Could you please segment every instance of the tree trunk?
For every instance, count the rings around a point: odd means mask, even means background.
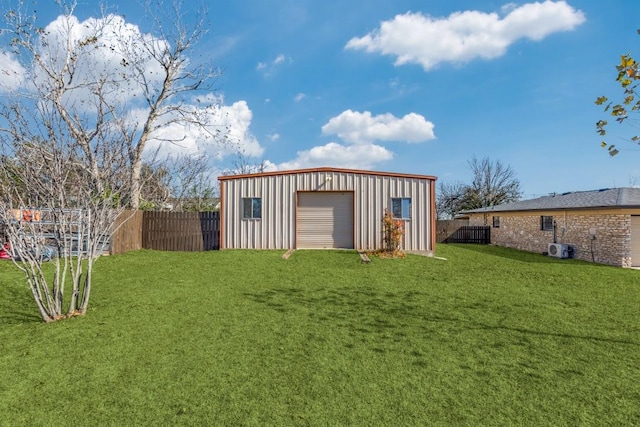
[[[87,273],[86,273],[84,286],[82,299],[79,307],[77,313],[82,315],[86,314],[86,312],[88,305],[91,290],[92,276],[92,269],[91,265],[93,261],[89,260],[89,265],[87,268]]]
[[[30,287],[40,314],[44,322],[49,323],[55,321],[55,318],[52,317],[45,308],[43,303],[36,288],[33,283],[30,283]]]
[[[131,209],[137,210],[140,204],[141,190],[141,176],[142,164],[141,160],[137,160],[133,162],[132,169],[130,177],[130,199],[129,204]]]

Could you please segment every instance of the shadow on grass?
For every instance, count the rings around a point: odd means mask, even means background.
[[[322,325],[327,331],[340,330],[347,333],[353,342],[361,342],[375,352],[400,351],[404,352],[410,347],[406,344],[414,341],[416,337],[431,335],[442,345],[455,345],[451,336],[461,332],[474,331],[506,331],[520,335],[524,334],[544,338],[556,338],[640,346],[636,341],[592,335],[583,335],[560,331],[545,331],[532,328],[504,325],[505,316],[492,324],[483,319],[496,314],[490,306],[481,307],[482,314],[478,316],[478,308],[445,301],[431,295],[416,291],[402,291],[390,292],[380,291],[373,288],[347,288],[306,290],[297,288],[283,288],[243,294],[255,302],[277,312],[294,316],[305,316],[313,322]],[[420,359],[420,352],[414,354],[415,359]],[[346,343],[345,347],[352,347],[351,343]],[[456,317],[449,313],[457,313]]]
[[[8,325],[28,323],[42,323],[42,320],[38,313],[35,303],[31,294],[25,283],[23,286],[13,283],[9,283],[5,280],[0,280],[0,325]]]
[[[636,342],[629,340],[617,339],[611,338],[582,335],[538,331],[524,328],[523,328],[478,324],[477,327],[470,327],[469,329],[500,330],[515,332],[523,334],[527,334],[540,336],[560,338],[582,340],[592,341],[606,343],[611,343],[629,345],[640,346],[640,342]]]
[[[553,264],[561,264],[586,263],[590,265],[596,265],[600,266],[601,264],[588,263],[584,261],[572,259],[560,259],[546,256],[541,253],[531,252],[516,249],[490,245],[468,244],[446,244],[456,248],[474,252],[487,256],[487,255],[510,259],[516,261],[530,263]],[[611,266],[601,265],[604,267],[609,267]]]
[[[381,292],[371,288],[347,288],[306,290],[294,288],[281,288],[255,293],[244,293],[246,297],[272,310],[282,313],[305,316],[314,323],[328,325],[327,330],[339,329],[346,332],[353,339],[374,345],[373,351],[380,351],[379,343],[389,340],[397,341],[406,335],[404,329],[414,327],[421,317],[420,306],[415,300],[424,295],[417,291],[401,292]]]

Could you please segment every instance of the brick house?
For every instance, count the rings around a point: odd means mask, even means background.
[[[562,257],[571,257],[593,262],[624,267],[640,267],[640,188],[615,188],[590,191],[582,191],[557,194],[491,207],[471,210],[463,213],[469,216],[470,225],[491,225],[491,244]]]

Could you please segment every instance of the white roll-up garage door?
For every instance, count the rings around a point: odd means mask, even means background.
[[[297,202],[296,247],[300,249],[311,249],[338,248],[353,249],[354,245],[353,230],[353,201],[354,197],[353,192],[299,192]]]
[[[631,216],[631,265],[634,267],[640,267],[640,216]]]

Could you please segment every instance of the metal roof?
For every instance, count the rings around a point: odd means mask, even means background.
[[[632,188],[626,187],[622,188],[603,189],[588,191],[580,191],[557,194],[553,194],[533,199],[525,200],[491,207],[475,209],[462,212],[463,213],[505,212],[514,211],[573,209],[617,208],[640,208],[640,188]]]
[[[265,172],[248,174],[232,175],[222,175],[217,178],[221,181],[226,180],[248,178],[268,176],[289,175],[304,173],[347,173],[365,175],[383,176],[432,180],[436,181],[437,177],[430,175],[424,175],[400,173],[382,172],[378,171],[364,170],[350,169],[327,167],[319,167],[315,168],[288,170]]]

